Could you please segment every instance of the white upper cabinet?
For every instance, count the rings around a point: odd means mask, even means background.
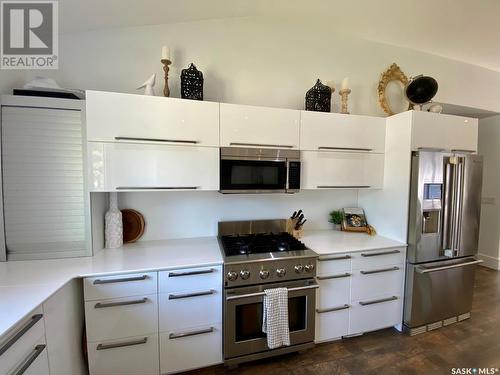
[[[86,108],[87,136],[89,141],[113,142],[122,140],[129,141],[159,142],[163,143],[205,146],[219,146],[219,103],[130,94],[92,91],[86,91]]]
[[[299,136],[300,111],[296,110],[239,105],[220,103],[220,146],[253,147],[265,147],[299,149]]]
[[[478,139],[478,119],[459,116],[430,113],[423,111],[412,111],[412,150],[416,150],[420,148],[427,148],[448,150],[467,151],[476,152]]]
[[[359,150],[383,153],[385,142],[385,118],[355,115],[306,111],[301,111],[300,146],[301,150],[350,150],[354,151]]]

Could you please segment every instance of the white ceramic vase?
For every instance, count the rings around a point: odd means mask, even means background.
[[[123,232],[122,213],[118,208],[117,193],[112,191],[109,195],[110,206],[108,210],[105,215],[105,248],[120,248],[123,244]]]

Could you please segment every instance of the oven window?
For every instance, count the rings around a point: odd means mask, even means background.
[[[229,190],[262,189],[284,189],[286,182],[286,162],[262,161],[232,160],[221,160],[221,189]]]
[[[250,304],[238,305],[235,307],[236,341],[237,342],[267,337],[262,331],[263,303],[254,303]],[[290,298],[288,303],[289,325],[290,332],[302,330],[306,329],[307,297],[305,296]]]

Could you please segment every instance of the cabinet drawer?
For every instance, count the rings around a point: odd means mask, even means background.
[[[98,343],[87,343],[90,375],[108,375],[112,374],[129,375],[159,375],[158,335],[143,335],[145,336],[132,337],[124,339],[103,341]]]
[[[145,295],[157,293],[157,273],[156,272],[129,274],[84,278],[84,297],[86,301],[133,296],[140,295]]]
[[[387,295],[374,299],[369,299],[352,303],[349,327],[349,334],[356,334],[389,327],[402,323],[402,304],[401,295],[395,296]]]
[[[353,301],[378,297],[382,295],[398,295],[402,294],[403,284],[404,264],[393,266],[385,266],[374,268],[373,267],[365,269],[353,271],[351,294],[351,300]]]
[[[365,251],[353,254],[352,257],[352,269],[354,270],[372,268],[380,266],[391,265],[395,265],[405,263],[405,248],[400,248],[396,249],[384,249],[369,251]]]
[[[31,313],[28,317],[11,329],[0,343],[0,373],[5,374],[19,370],[21,367],[28,366],[25,374],[49,374],[45,336],[44,321],[41,307]]]
[[[197,290],[203,289],[204,290],[215,289],[220,290],[222,286],[222,270],[221,266],[211,266],[213,267],[193,268],[179,269],[159,272],[159,292],[162,293],[177,292]]]
[[[322,342],[337,339],[348,334],[349,324],[349,315],[350,305],[346,304],[336,306],[332,306],[331,308],[322,310],[318,308],[316,314],[315,337],[315,342]]]
[[[174,331],[160,334],[160,373],[163,374],[184,371],[208,366],[218,364],[222,362],[222,333],[220,324],[212,325],[202,326],[188,330],[178,331]]]
[[[222,322],[222,294],[220,289],[210,289],[201,288],[193,290],[178,293],[174,292],[165,294],[160,294],[159,318],[160,330],[162,332],[199,326]]]
[[[350,300],[351,274],[350,272],[344,272],[342,273],[334,274],[326,276],[318,276],[317,279],[320,286],[317,293],[316,306],[321,309],[348,304]]]
[[[87,338],[89,342],[114,339],[154,333],[158,330],[158,326],[157,321],[158,313],[157,294],[151,295],[129,297],[96,301],[85,301],[85,308],[87,331]]]
[[[351,269],[351,255],[347,254],[334,254],[330,255],[323,255],[318,258],[317,269],[319,275],[327,275],[336,274],[344,272],[349,272]]]

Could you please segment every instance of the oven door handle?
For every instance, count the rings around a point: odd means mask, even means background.
[[[265,292],[258,292],[254,293],[244,294],[240,295],[228,296],[226,298],[227,301],[232,300],[247,298],[266,295],[265,294]],[[287,288],[288,292],[298,291],[319,288],[319,284],[313,284],[303,287]]]

